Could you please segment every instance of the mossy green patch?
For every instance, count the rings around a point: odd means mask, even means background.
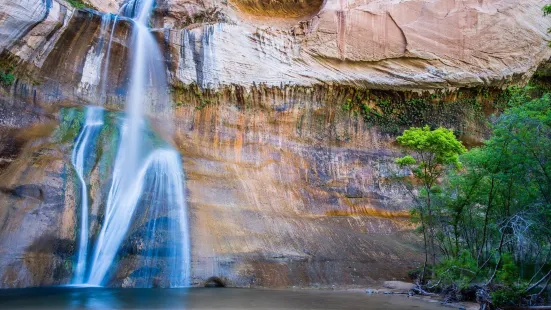
[[[72,6],[78,9],[91,8],[92,8],[91,6],[80,0],[67,0],[68,3]]]
[[[375,126],[385,133],[396,135],[406,128],[427,125],[434,128],[440,126],[454,128],[457,134],[462,134],[468,126],[468,122],[485,122],[485,116],[482,105],[479,100],[480,94],[471,91],[446,94],[442,93],[424,94],[412,94],[366,90],[357,92],[342,105],[342,110],[353,115],[361,115],[366,123],[371,126]]]

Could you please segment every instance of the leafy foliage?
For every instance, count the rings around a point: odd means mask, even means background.
[[[516,306],[517,305],[522,304],[522,302],[524,295],[523,289],[517,286],[512,286],[510,287],[501,287],[495,290],[491,293],[492,303],[499,308]]]
[[[455,137],[452,131],[441,127],[432,131],[428,126],[421,128],[413,128],[404,131],[403,135],[397,138],[398,143],[403,146],[418,153],[421,161],[414,171],[415,175],[419,178],[423,179],[428,177],[428,173],[433,170],[437,173],[441,172],[445,165],[450,165],[460,169],[459,154],[466,153],[466,148]],[[416,164],[415,159],[410,155],[398,160],[398,164],[402,166]]]
[[[0,83],[5,86],[9,86],[13,85],[14,81],[15,81],[15,77],[12,73],[8,73],[0,71]]]
[[[450,285],[454,284],[461,288],[466,288],[470,283],[472,279],[476,274],[477,266],[476,260],[468,250],[462,250],[458,256],[443,261],[436,266],[436,277],[441,280],[444,285]]]
[[[437,251],[435,243],[436,238],[433,215],[433,211],[431,195],[434,190],[437,181],[448,167],[458,169],[462,166],[459,161],[459,155],[466,152],[466,148],[456,138],[452,131],[441,127],[433,130],[426,126],[422,128],[413,127],[405,131],[402,135],[397,138],[397,142],[412,153],[396,160],[396,163],[402,168],[410,168],[416,180],[421,183],[422,189],[414,215],[420,220],[425,243],[425,250],[426,256],[425,267],[427,264],[429,254],[432,259],[432,266],[436,266],[436,259]],[[425,275],[425,270],[420,274]]]
[[[435,137],[430,137],[439,129],[431,131],[428,127],[411,129],[398,138],[398,142],[414,153],[397,160],[398,166],[411,168],[416,179],[420,180],[420,189],[416,193],[416,210],[421,223],[421,230],[428,239],[428,252],[435,256],[432,283],[426,286],[443,288],[451,286],[464,290],[476,286],[489,293],[486,302],[498,307],[525,304],[540,304],[545,302],[551,277],[551,94],[536,92],[532,87],[516,88],[507,90],[506,110],[492,120],[492,135],[484,144],[465,153],[461,145],[454,142],[452,132],[443,130]],[[428,159],[439,164],[428,164]]]

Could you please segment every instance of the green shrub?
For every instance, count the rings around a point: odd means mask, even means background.
[[[436,274],[437,278],[442,280],[442,285],[449,285],[453,284],[462,289],[468,287],[474,277],[475,277],[477,269],[477,264],[476,260],[468,250],[462,250],[457,257],[442,260],[436,267]]]
[[[522,303],[523,291],[517,287],[502,287],[490,293],[492,299],[492,303],[497,307],[501,308],[509,306],[516,306]]]
[[[346,102],[342,104],[342,107],[341,105],[343,111],[350,111],[352,107],[353,106],[352,101],[351,99],[347,99],[347,101]]]
[[[15,76],[11,73],[7,73],[0,71],[0,83],[5,86],[12,86],[15,80]]]
[[[517,280],[519,276],[519,270],[516,264],[512,255],[508,253],[502,254],[502,267],[497,271],[496,277],[499,282],[504,284],[508,286],[512,286]]]

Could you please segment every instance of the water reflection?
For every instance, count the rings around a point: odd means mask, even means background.
[[[237,289],[223,288],[157,289],[117,289],[95,288],[55,287],[45,288],[16,289],[0,290],[0,309],[174,309],[286,309],[290,310],[299,309],[364,309],[368,310],[413,309],[424,309],[428,310],[445,309],[439,305],[403,296],[381,295],[369,295],[359,292],[311,291]]]
[[[95,292],[91,294],[89,290],[79,289],[80,290],[71,291],[68,298],[68,302],[70,302],[68,309],[114,309],[121,308],[122,306],[118,299],[116,294],[109,290],[95,290]]]

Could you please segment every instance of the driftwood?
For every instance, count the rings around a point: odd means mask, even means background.
[[[547,274],[542,277],[541,279],[525,290],[525,292],[528,292],[537,287],[545,281],[551,274],[551,269]],[[546,288],[545,286],[544,289]]]
[[[476,292],[476,300],[478,304],[479,302],[480,308],[480,310],[488,310],[496,308],[492,305],[490,293],[487,287],[481,287],[483,288],[479,288]]]
[[[416,284],[411,290],[414,294],[426,296],[437,296],[437,294],[431,293],[424,290],[420,284]]]

